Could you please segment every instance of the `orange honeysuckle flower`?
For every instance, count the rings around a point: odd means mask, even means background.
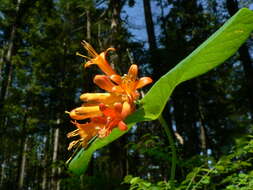
[[[68,150],[72,149],[74,147],[80,143],[82,143],[83,147],[85,147],[89,141],[91,139],[98,134],[98,130],[105,125],[106,121],[101,122],[101,119],[96,120],[94,119],[90,121],[92,122],[84,123],[86,124],[81,124],[75,121],[76,122],[72,122],[77,128],[77,129],[67,134],[68,139],[69,138],[74,137],[79,135],[80,137],[80,139],[72,141],[69,145]]]
[[[99,86],[100,88],[105,90],[109,92],[113,92],[116,94],[121,94],[123,100],[126,94],[130,102],[133,102],[138,99],[139,95],[137,89],[141,88],[152,82],[152,79],[149,77],[143,77],[139,79],[137,77],[137,71],[134,70],[138,69],[136,65],[132,65],[129,70],[128,74],[122,77],[118,75],[111,75],[110,77],[103,75],[96,75],[94,78],[93,82]]]
[[[108,63],[106,59],[106,56],[109,51],[115,51],[115,49],[113,48],[109,48],[105,51],[99,54],[95,51],[91,45],[85,41],[84,41],[80,44],[82,44],[84,48],[88,51],[89,54],[92,58],[85,56],[79,53],[76,53],[77,55],[85,58],[89,60],[85,65],[85,68],[88,67],[93,64],[98,65],[98,66],[105,74],[109,76],[115,74],[116,74],[114,70],[112,68]]]
[[[101,128],[98,132],[99,137],[102,138],[106,137],[107,136],[111,133],[112,129],[118,126],[119,129],[123,131],[127,130],[127,126],[124,122],[123,120],[131,113],[131,108],[128,102],[124,102],[123,104],[121,103],[115,103],[112,108],[105,105],[106,104],[101,103],[99,106],[101,111],[107,119],[107,122],[105,126]]]
[[[100,116],[102,115],[102,112],[100,111],[99,106],[81,106],[83,107],[79,107],[72,110],[69,114],[71,118],[77,120],[81,120],[93,117]]]
[[[93,116],[90,118],[90,122],[83,124],[81,124],[77,122],[72,122],[77,128],[77,129],[67,134],[68,139],[69,138],[74,137],[79,135],[80,139],[72,141],[69,145],[68,150],[70,150],[74,147],[81,143],[84,148],[90,140],[95,136],[97,135],[101,138],[103,138],[107,136],[111,133],[112,129],[118,126],[119,129],[123,131],[127,130],[127,126],[124,122],[123,120],[132,112],[130,104],[127,102],[122,103],[116,102],[118,103],[114,103],[113,107],[106,106],[104,103],[100,103],[99,108],[99,110],[104,114],[100,116]],[[87,107],[80,107],[74,110],[78,110],[77,115],[83,112],[87,113],[84,110],[88,108],[91,109],[91,108]],[[97,110],[93,108],[98,106],[93,106],[92,109],[92,110]]]
[[[82,101],[87,102],[92,104],[93,103],[97,103],[112,104],[116,102],[121,102],[123,101],[122,96],[118,95],[114,93],[85,93],[81,95],[80,98]]]
[[[132,102],[138,99],[139,95],[137,89],[141,88],[152,82],[152,79],[149,77],[143,77],[139,79],[138,78],[138,66],[134,64],[130,66],[128,73],[122,77],[118,75],[111,75],[110,78],[113,81],[117,84],[119,85],[112,87],[111,91],[117,93],[126,93]]]
[[[113,92],[113,88],[117,87],[116,86],[110,79],[108,76],[102,75],[96,75],[93,80],[94,83],[102,89],[106,90],[108,92]]]

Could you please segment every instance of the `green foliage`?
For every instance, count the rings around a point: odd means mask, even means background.
[[[208,163],[206,165],[209,167],[200,167],[193,169],[193,171],[189,173],[184,181],[179,185],[180,189],[201,189],[206,186],[209,187],[214,187],[220,189],[252,189],[252,170],[249,169],[252,167],[251,159],[252,160],[253,141],[252,137],[246,137],[238,139],[238,140],[231,153],[222,157],[218,162],[214,163],[215,161],[211,158],[207,159]]]
[[[253,153],[253,140],[252,136],[248,136],[243,138],[237,139],[237,144],[233,147],[233,151],[229,154],[222,157],[219,161],[216,162],[210,157],[206,159],[201,167],[195,167],[192,171],[188,173],[184,180],[181,182],[176,184],[176,190],[193,190],[210,189],[235,190],[237,189],[242,190],[251,190],[253,187],[252,153]],[[148,180],[141,179],[140,177],[134,177],[131,175],[129,175],[124,178],[124,183],[130,184],[130,189],[136,190],[155,189],[160,190],[171,189],[170,185],[170,181],[160,181],[157,183],[153,183]]]
[[[144,180],[139,177],[134,177],[131,175],[129,175],[125,177],[123,183],[130,184],[130,186],[129,190],[167,190],[171,189],[171,184],[169,182],[161,181],[154,184],[146,180]]]
[[[202,74],[212,69],[222,63],[237,51],[240,46],[247,38],[253,29],[253,12],[245,8],[242,9],[235,15],[222,27],[192,53],[165,75],[157,82],[153,86],[146,96],[142,99],[140,108],[132,115],[127,118],[129,129],[136,123],[141,121],[157,119],[161,113],[173,90],[178,84]],[[79,152],[69,164],[69,170],[77,175],[81,175],[87,168],[93,152],[106,145],[123,135],[125,133],[115,129],[109,137],[95,140],[88,148]],[[203,182],[208,183],[207,178]]]

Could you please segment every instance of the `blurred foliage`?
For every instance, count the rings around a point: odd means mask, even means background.
[[[249,136],[242,138],[237,139],[236,145],[232,147],[231,153],[223,156],[217,161],[211,156],[203,159],[200,167],[196,167],[192,169],[192,171],[188,173],[183,181],[176,183],[176,190],[185,190],[192,189],[190,190],[205,189],[216,189],[233,190],[231,189],[249,190],[253,188],[253,182],[252,184],[253,175],[252,164],[253,142],[253,136],[249,135]],[[170,181],[160,181],[155,183],[147,179],[145,180],[138,177],[134,177],[131,175],[129,175],[124,178],[124,183],[130,184],[130,190],[144,190],[148,189],[161,190],[167,190],[172,189],[170,185]]]

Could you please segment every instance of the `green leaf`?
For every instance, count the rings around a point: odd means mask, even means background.
[[[216,169],[220,171],[224,171],[225,170],[224,166],[218,165],[214,167],[216,168]]]
[[[128,130],[137,122],[157,119],[162,112],[171,94],[176,86],[185,81],[205,73],[222,63],[236,52],[241,45],[245,42],[253,29],[253,12],[248,9],[244,8],[239,11],[230,19],[216,32],[194,51],[171,70],[157,81],[150,90],[145,97],[141,100],[140,107],[136,112],[127,118]],[[119,131],[118,129],[114,129],[112,133],[106,138],[96,140],[86,149],[79,152],[69,164],[69,170],[76,175],[80,175],[84,173],[92,156],[92,153],[113,141],[122,136],[125,132]]]
[[[201,183],[206,185],[210,183],[210,176],[204,176],[206,177],[202,178]]]

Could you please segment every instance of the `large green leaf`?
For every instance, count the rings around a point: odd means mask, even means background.
[[[248,9],[243,8],[235,15],[230,19],[216,32],[210,37],[206,41],[187,57],[171,70],[157,81],[141,101],[140,108],[135,113],[128,117],[126,121],[128,125],[129,129],[136,123],[141,121],[157,119],[161,113],[173,90],[177,85],[185,81],[207,72],[223,62],[235,53],[248,37],[253,29],[253,12]],[[115,140],[125,133],[115,128],[112,133],[108,137],[101,139],[97,139],[87,148],[80,151],[69,164],[69,170],[76,175],[80,175],[84,173],[92,156],[93,152]]]

